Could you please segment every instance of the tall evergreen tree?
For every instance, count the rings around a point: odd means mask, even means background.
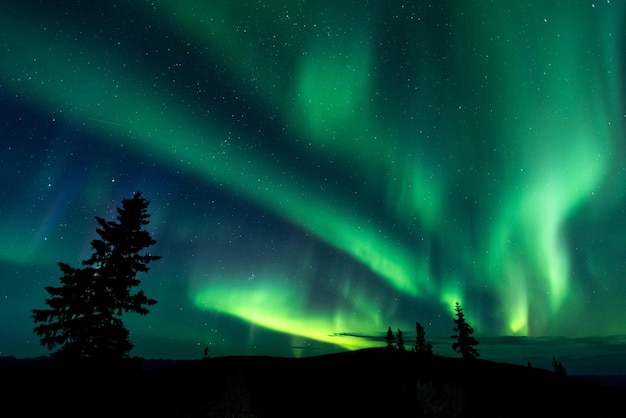
[[[420,323],[416,321],[416,333],[415,352],[427,354],[432,354],[432,344],[426,341],[425,335],[425,331],[423,327]]]
[[[453,351],[460,353],[463,358],[472,359],[479,357],[479,354],[477,348],[478,342],[473,336],[474,330],[467,322],[460,304],[457,301],[454,309],[456,318],[453,319],[455,326],[453,329],[456,334],[451,336],[451,338],[456,340],[452,345]]]
[[[404,351],[405,349],[405,345],[402,331],[399,328],[396,336],[397,346],[397,347],[399,350]]]
[[[388,328],[387,334],[385,338],[386,343],[386,347],[391,349],[395,348],[394,345],[396,341],[395,335],[393,333],[390,326]]]
[[[127,357],[133,346],[129,339],[129,333],[121,320],[122,312],[134,312],[144,315],[150,312],[147,307],[156,304],[156,300],[148,298],[142,290],[134,290],[141,284],[136,273],[149,271],[147,264],[162,257],[141,252],[156,242],[143,227],[149,223],[147,210],[149,203],[138,191],[131,199],[122,199],[122,207],[117,209],[116,221],[106,221],[102,218],[95,217],[99,227],[96,231],[100,238],[92,241],[91,245],[93,252],[90,259],[83,261],[84,268],[74,268],[65,263],[58,263],[63,274],[60,287],[46,286],[46,290],[50,296],[46,302],[50,309],[33,309],[33,320],[37,325],[34,330],[44,346],[50,350],[60,347],[53,355],[59,357],[113,359]]]

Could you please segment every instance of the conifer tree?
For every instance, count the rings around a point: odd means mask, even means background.
[[[402,351],[406,350],[405,349],[405,345],[404,343],[403,334],[402,332],[399,328],[396,336],[397,342],[397,348]]]
[[[146,297],[143,290],[135,291],[141,282],[136,277],[137,273],[148,271],[148,263],[162,258],[149,253],[141,254],[143,250],[157,243],[143,227],[149,223],[147,209],[149,203],[138,191],[131,199],[123,199],[121,208],[117,208],[116,221],[108,221],[96,216],[99,227],[96,231],[100,238],[92,241],[91,245],[93,252],[90,259],[83,261],[84,268],[74,268],[65,263],[58,263],[63,275],[60,279],[61,287],[46,286],[45,290],[51,295],[46,302],[50,309],[33,309],[33,320],[37,325],[33,330],[41,339],[41,344],[50,350],[60,347],[53,357],[116,359],[127,357],[133,346],[129,339],[129,333],[122,322],[121,315],[125,312],[134,312],[144,315],[149,312],[147,306],[154,305],[157,301]]]
[[[423,327],[419,322],[416,322],[416,333],[415,352],[427,354],[432,354],[432,344],[426,341],[425,335],[425,331]]]
[[[385,336],[386,346],[387,348],[391,349],[395,348],[394,345],[396,341],[396,338],[392,331],[390,326],[389,325],[388,329],[386,337]]]
[[[460,304],[457,301],[454,309],[456,318],[453,319],[455,326],[453,329],[456,334],[451,336],[451,338],[456,340],[452,345],[453,351],[460,353],[463,358],[468,359],[474,359],[480,356],[476,347],[479,343],[473,336],[474,330],[467,322]]]
[[[553,367],[554,373],[564,376],[568,375],[567,374],[566,370],[562,363],[559,361],[554,357],[552,359]]]

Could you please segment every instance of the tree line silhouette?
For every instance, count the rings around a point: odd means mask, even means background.
[[[466,320],[462,308],[457,301],[454,308],[455,314],[453,331],[456,333],[450,337],[455,340],[452,345],[453,350],[461,355],[464,359],[474,359],[479,357],[479,353],[476,347],[479,343],[473,335],[474,330]],[[432,344],[426,340],[426,335],[423,327],[417,320],[415,324],[416,337],[415,344],[412,348],[412,351],[424,354],[432,354]],[[387,348],[394,349],[405,350],[405,344],[402,330],[400,328],[395,335],[389,325],[385,339]]]
[[[81,358],[104,359],[127,359],[133,347],[129,337],[129,333],[122,320],[123,313],[133,312],[143,315],[150,313],[148,307],[158,302],[146,296],[142,290],[135,290],[141,283],[137,277],[138,273],[149,272],[148,264],[162,258],[145,251],[156,242],[145,228],[149,221],[149,201],[143,197],[141,192],[135,192],[132,197],[122,200],[122,206],[117,208],[116,221],[107,221],[95,215],[98,238],[91,242],[92,253],[90,258],[82,262],[83,267],[75,268],[64,262],[57,262],[62,274],[59,287],[45,286],[49,296],[46,300],[47,309],[33,309],[34,331],[44,346],[52,351],[51,357],[77,359]],[[477,347],[479,343],[473,335],[475,330],[467,321],[460,303],[456,302],[454,307],[452,349],[466,359],[475,359],[480,356]],[[432,354],[432,344],[427,341],[424,327],[416,320],[415,325],[416,339],[412,351],[424,354]],[[406,350],[403,332],[399,328],[395,334],[389,326],[385,339],[387,348]],[[553,368],[556,373],[566,375],[565,367],[553,357]],[[209,350],[207,346],[203,358],[207,360]]]

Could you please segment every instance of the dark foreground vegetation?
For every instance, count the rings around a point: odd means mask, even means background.
[[[174,364],[152,369],[143,367],[139,359],[108,364],[83,361],[71,363],[54,360],[39,360],[23,364],[1,366],[3,416],[123,417],[395,417],[499,417],[566,416],[611,417],[621,412],[626,390],[600,385],[547,370],[474,359],[452,358],[381,348],[303,358],[262,357],[252,356],[211,358]]]

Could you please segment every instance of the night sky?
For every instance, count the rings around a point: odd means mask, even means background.
[[[121,201],[139,190],[150,201],[148,229],[157,243],[149,250],[164,257],[139,277],[146,295],[159,301],[147,316],[125,315],[135,355],[151,358],[200,358],[208,344],[211,356],[246,354],[304,356],[382,345],[388,327],[401,328],[410,346],[419,320],[436,354],[458,357],[451,349],[453,303],[460,302],[480,344],[481,358],[551,368],[551,357],[559,358],[569,373],[626,373],[626,213],[626,69],[626,3],[617,0],[424,1],[284,1],[197,0],[58,2],[24,0],[2,5],[0,22],[0,356],[29,357],[48,354],[33,332],[32,308],[45,308],[45,286],[59,286],[58,260],[76,267],[90,256],[97,215],[112,220]]]

